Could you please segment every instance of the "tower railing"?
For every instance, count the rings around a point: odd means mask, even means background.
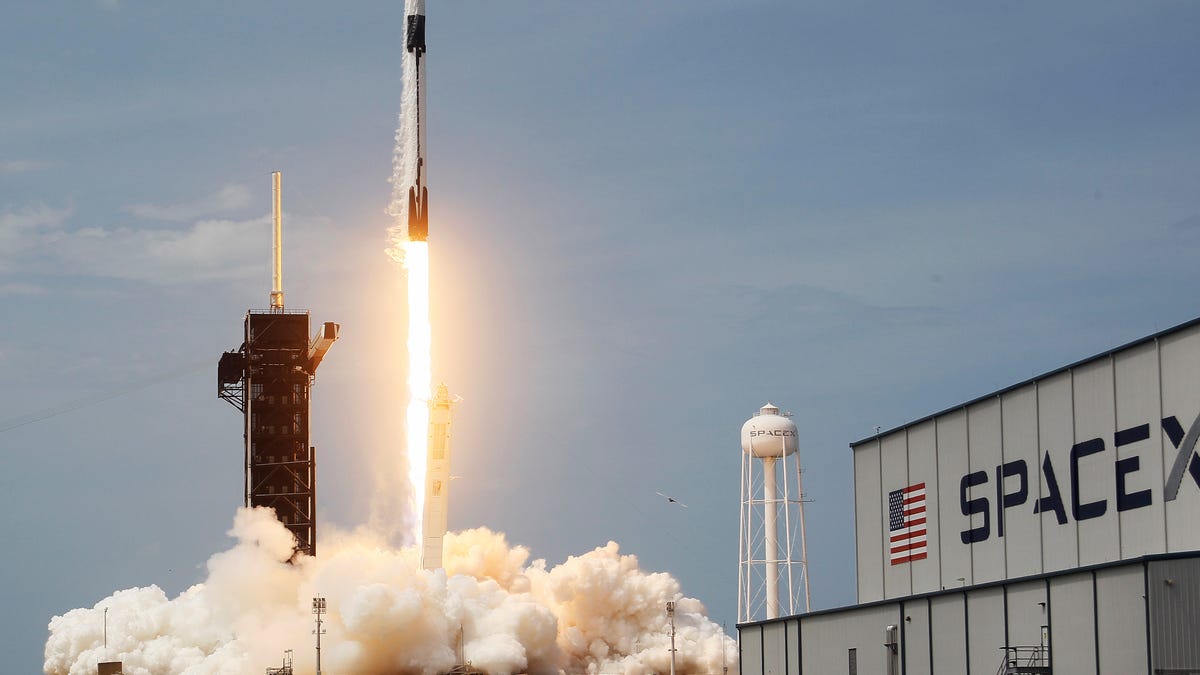
[[[1001,648],[1004,653],[1004,658],[996,675],[1051,675],[1053,671],[1050,665],[1050,659],[1049,648],[1045,645],[1029,645],[1027,646],[1006,646]]]

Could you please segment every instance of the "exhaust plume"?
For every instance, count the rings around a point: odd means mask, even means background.
[[[267,508],[239,509],[229,534],[237,540],[235,546],[208,559],[206,580],[169,599],[157,585],[119,591],[88,608],[72,610],[50,620],[44,667],[48,675],[92,675],[99,661],[123,661],[125,674],[136,675],[257,674],[277,662],[285,649],[294,649],[297,673],[313,669],[311,598],[324,595],[328,602],[322,660],[323,670],[341,675],[438,675],[456,665],[460,631],[465,661],[492,675],[519,673],[617,673],[633,675],[668,672],[670,659],[665,602],[676,601],[677,673],[720,673],[723,660],[736,669],[736,643],[708,618],[700,601],[682,596],[678,582],[667,574],[641,571],[635,556],[622,554],[614,541],[552,567],[543,560],[530,561],[528,548],[510,545],[503,534],[480,528],[446,535],[444,570],[421,570],[418,547],[391,547],[383,537],[367,530],[327,533],[318,556],[286,563],[294,548],[291,535]],[[103,646],[104,609],[108,610],[108,649]]]

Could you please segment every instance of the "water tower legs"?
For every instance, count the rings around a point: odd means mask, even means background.
[[[767,619],[776,619],[779,615],[777,531],[777,483],[775,467],[775,458],[766,456],[763,460],[764,478],[764,555],[766,570],[766,609]]]

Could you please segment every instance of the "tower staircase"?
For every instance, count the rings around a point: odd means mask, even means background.
[[[1004,652],[1004,659],[998,670],[996,675],[1052,675],[1053,671],[1050,665],[1049,650],[1046,645],[1035,645],[1031,646],[1008,646],[1001,648]]]

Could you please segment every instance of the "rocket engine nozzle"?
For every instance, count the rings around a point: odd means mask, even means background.
[[[421,169],[423,165],[423,160],[418,160],[418,171],[417,184],[409,188],[408,199],[408,237],[410,241],[427,241],[429,224],[428,203],[428,189],[422,185],[421,176]]]

